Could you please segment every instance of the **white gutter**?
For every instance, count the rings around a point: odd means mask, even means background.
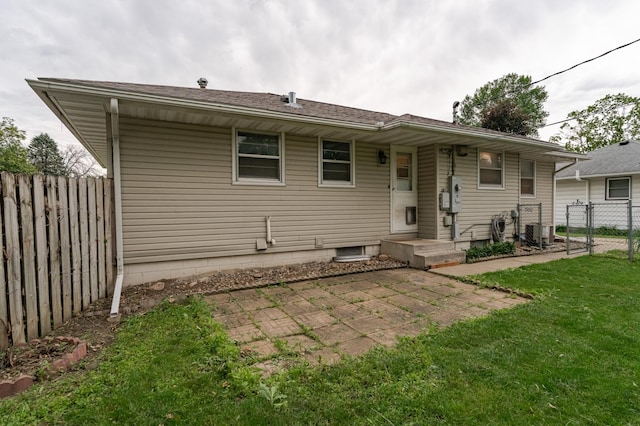
[[[627,172],[622,172],[607,174],[592,174],[586,175],[584,174],[580,175],[580,180],[587,179],[599,178],[610,177],[626,177],[639,174],[636,172],[629,171]],[[576,176],[574,175],[569,176],[557,178],[559,180],[576,180]]]
[[[113,170],[114,192],[115,216],[115,235],[116,257],[116,278],[110,314],[111,317],[117,316],[119,311],[119,307],[123,281],[124,276],[123,261],[122,205],[121,186],[120,156],[119,139],[119,119],[118,98],[111,98],[110,103],[111,120],[112,142],[112,158]]]

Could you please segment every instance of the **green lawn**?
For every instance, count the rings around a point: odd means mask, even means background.
[[[509,425],[549,424],[574,425],[589,424],[640,425],[640,263],[608,257],[586,256],[484,275],[479,280],[536,294],[533,302],[493,314],[486,318],[459,323],[447,329],[402,342],[393,350],[378,349],[360,358],[348,360],[334,367],[310,368],[300,363],[279,376],[263,380],[247,366],[255,360],[242,358],[238,347],[229,342],[220,326],[212,322],[206,304],[195,299],[186,305],[164,305],[149,314],[127,320],[99,368],[85,375],[77,375],[35,387],[21,396],[0,402],[0,424],[211,424],[222,425],[367,424],[386,425],[428,424],[472,425],[502,424]]]

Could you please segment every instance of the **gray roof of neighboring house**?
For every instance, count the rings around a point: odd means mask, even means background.
[[[622,142],[610,145],[588,153],[590,159],[575,164],[557,173],[557,178],[563,178],[574,177],[578,169],[580,177],[615,175],[640,173],[640,141],[634,140],[630,140]]]
[[[73,84],[92,88],[114,90],[133,93],[230,105],[280,112],[311,117],[334,119],[361,124],[376,125],[381,122],[388,125],[397,121],[421,124],[431,124],[458,129],[468,127],[458,124],[407,114],[401,116],[326,103],[297,98],[296,102],[301,108],[292,108],[283,101],[283,95],[268,93],[232,91],[222,90],[178,87],[158,85],[52,78],[39,78],[40,81]],[[551,148],[557,148],[556,144],[510,133],[510,136],[526,141],[547,142]],[[485,133],[489,135],[504,135],[504,133],[478,127],[472,127],[473,131]]]

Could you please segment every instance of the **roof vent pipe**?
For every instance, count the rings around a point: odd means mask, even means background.
[[[460,106],[460,102],[455,100],[452,106],[453,110],[452,114],[453,118],[452,122],[453,124],[457,124],[458,122],[458,107]]]
[[[296,104],[296,92],[289,92],[289,99],[288,99],[290,104]]]
[[[198,84],[201,89],[205,89],[208,83],[208,81],[206,78],[202,77],[197,80],[197,82]]]

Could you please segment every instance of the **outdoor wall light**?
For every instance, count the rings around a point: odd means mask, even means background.
[[[382,165],[386,164],[387,160],[387,156],[385,154],[383,150],[380,150],[379,149],[378,154],[379,163]]]

